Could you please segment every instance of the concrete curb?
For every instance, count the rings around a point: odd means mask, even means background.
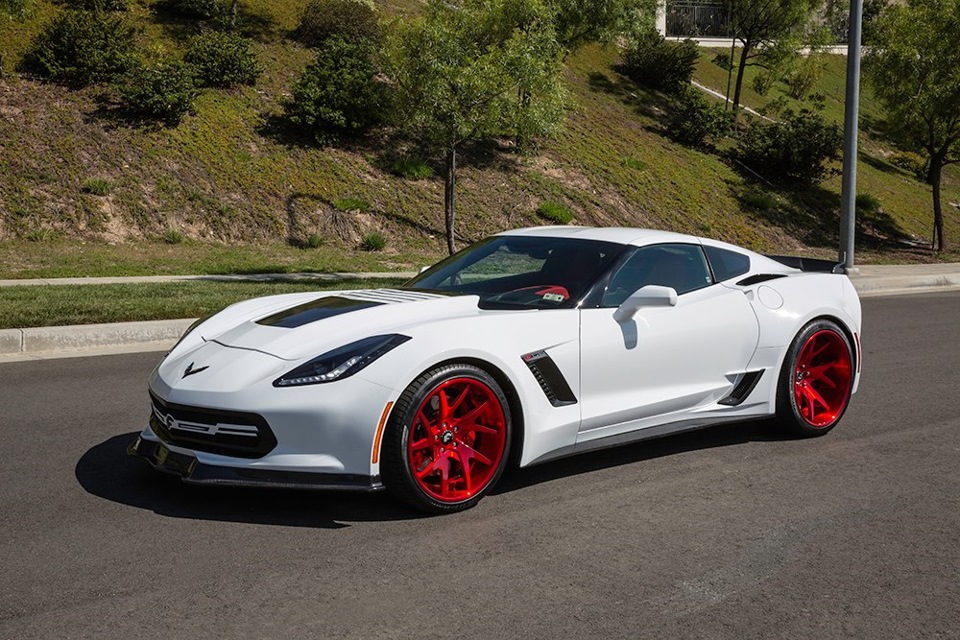
[[[18,356],[28,354],[99,349],[147,344],[156,346],[168,343],[172,346],[194,320],[190,319],[64,326],[0,330],[0,356]]]
[[[331,281],[361,279],[393,279],[402,280],[409,279],[417,274],[413,272],[334,272],[332,273],[283,273],[204,275],[171,275],[116,277],[93,277],[14,279],[0,280],[0,287],[23,286],[58,285],[124,284],[129,283],[163,283],[193,281],[224,282],[303,281]]]

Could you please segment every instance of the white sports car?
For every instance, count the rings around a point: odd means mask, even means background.
[[[128,450],[190,483],[389,491],[410,504],[437,513],[471,508],[494,486],[508,464],[526,466],[585,451],[711,425],[773,416],[799,435],[822,435],[838,424],[859,381],[861,312],[858,296],[847,277],[831,273],[832,263],[802,259],[768,257],[716,241],[650,229],[549,227],[511,231],[483,240],[421,273],[401,288],[278,295],[240,302],[193,326],[153,372],[149,381],[152,410],[149,423]]]

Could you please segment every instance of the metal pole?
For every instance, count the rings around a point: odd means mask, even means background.
[[[858,116],[860,72],[862,8],[864,0],[851,0],[849,20],[847,76],[846,80],[842,183],[841,200],[841,217],[839,258],[846,273],[855,275],[859,271],[854,265],[855,217]]]

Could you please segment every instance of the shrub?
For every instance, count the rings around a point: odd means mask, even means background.
[[[56,4],[62,5],[72,9],[91,11],[127,11],[127,0],[57,0]]]
[[[730,53],[724,51],[716,54],[713,59],[712,62],[716,65],[725,70],[731,70],[732,64]]]
[[[731,119],[719,106],[711,104],[705,96],[697,89],[687,86],[678,96],[673,105],[668,124],[668,133],[673,139],[682,144],[693,146],[701,146],[710,140],[717,139],[724,137],[730,129]]]
[[[338,38],[351,42],[365,41],[375,43],[381,39],[381,31],[376,11],[372,3],[362,0],[310,0],[306,3],[299,25],[293,34],[295,38],[310,47],[320,47],[330,38]]]
[[[917,153],[909,152],[896,152],[890,156],[889,163],[911,173],[920,180],[925,180],[927,171],[927,162],[925,158]]]
[[[755,92],[762,96],[766,96],[775,83],[777,79],[775,74],[768,70],[763,70],[753,77],[752,86]]]
[[[380,251],[386,246],[387,242],[386,238],[382,235],[376,232],[372,232],[364,235],[361,241],[361,248],[366,251]]]
[[[291,98],[284,102],[285,113],[290,122],[310,129],[320,141],[327,142],[340,135],[362,132],[379,120],[381,109],[381,90],[375,78],[375,71],[369,46],[335,38],[330,40],[314,61],[297,80],[291,90]]]
[[[537,210],[537,214],[541,217],[552,222],[559,224],[567,224],[573,220],[573,215],[567,206],[559,203],[546,201],[540,204]]]
[[[868,193],[859,193],[855,199],[855,207],[858,212],[870,214],[879,212],[882,206],[878,197]]]
[[[179,244],[183,242],[185,238],[184,234],[177,230],[170,227],[162,236],[162,240],[168,244]]]
[[[308,238],[305,244],[305,248],[318,248],[324,244],[324,239],[317,234],[311,234]]]
[[[784,75],[784,81],[788,88],[788,92],[791,97],[798,100],[804,99],[812,90],[821,77],[825,64],[820,57],[811,54],[798,60]]]
[[[411,180],[418,180],[430,178],[434,175],[434,171],[426,162],[416,159],[402,159],[395,162],[391,165],[392,172],[401,177]]]
[[[194,100],[198,94],[192,67],[178,59],[169,59],[150,64],[139,64],[127,74],[118,88],[122,105],[129,112],[143,117],[161,120],[171,124],[179,123],[182,117],[192,110]]]
[[[210,19],[218,15],[220,10],[217,0],[160,0],[155,6],[168,12],[182,16],[192,18]]]
[[[352,211],[360,211],[364,212],[369,210],[370,206],[368,202],[362,198],[350,196],[352,197],[343,197],[339,198],[332,203],[335,210],[343,212]]]
[[[783,115],[783,121],[767,123],[753,122],[742,135],[734,152],[735,157],[758,173],[771,180],[787,184],[800,183],[815,183],[831,172],[825,163],[838,159],[842,140],[841,128],[835,124],[827,124],[822,115],[804,109],[797,114],[788,109]]]
[[[93,178],[88,180],[83,184],[82,189],[83,192],[99,196],[106,196],[111,192],[112,186],[107,180],[99,178]]]
[[[622,71],[634,81],[650,88],[671,92],[679,91],[681,87],[689,83],[692,77],[699,51],[697,44],[689,39],[678,42],[668,41],[653,29],[636,35],[628,45],[623,57]]]
[[[100,13],[80,11],[66,11],[45,26],[30,44],[20,64],[21,69],[34,72],[58,81],[82,86],[115,78],[130,68],[134,62],[134,29],[125,25],[121,18]]]
[[[250,45],[250,41],[237,34],[211,31],[195,37],[184,57],[185,62],[193,65],[197,80],[201,86],[214,87],[230,87],[238,85],[254,85],[263,69]]]
[[[743,205],[761,211],[768,211],[776,208],[776,199],[768,193],[757,189],[750,189],[741,194],[740,198]]]

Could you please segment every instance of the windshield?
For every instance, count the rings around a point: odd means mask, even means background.
[[[624,249],[624,245],[599,241],[562,238],[519,236],[496,236],[480,242],[446,259],[407,283],[407,288],[432,290],[480,295],[483,307],[517,308],[521,307],[544,308],[570,308],[577,304],[592,284]]]

